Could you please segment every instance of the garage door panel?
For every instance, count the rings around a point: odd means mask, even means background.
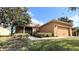
[[[68,36],[68,28],[58,27],[57,34],[57,36]]]

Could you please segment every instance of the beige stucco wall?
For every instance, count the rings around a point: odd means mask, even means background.
[[[52,22],[48,24],[44,26],[43,25],[40,29],[40,32],[50,32],[54,33],[54,36],[72,36],[72,30],[71,26],[64,24],[58,23],[54,23]]]
[[[37,32],[39,28],[37,27],[33,28],[32,27],[32,32]]]
[[[5,28],[0,26],[0,36],[9,36],[11,34],[9,30]]]
[[[40,27],[39,31],[42,32],[51,32],[51,34],[54,30],[54,24],[50,23],[50,24]]]

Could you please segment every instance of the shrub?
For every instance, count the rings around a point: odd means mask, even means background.
[[[39,32],[35,34],[35,36],[40,37],[52,37],[53,35],[54,34],[50,33]]]
[[[12,38],[17,39],[21,38],[25,38],[31,35],[27,34],[29,33],[17,33],[13,35]]]
[[[12,51],[13,50],[18,51],[22,51],[26,50],[27,51],[28,50],[28,46],[30,43],[30,39],[28,39],[28,36],[27,38],[23,38],[15,39],[12,40],[12,39],[8,41],[7,42],[6,44],[7,50],[11,50]]]
[[[27,51],[28,49],[28,47],[31,41],[28,37],[21,37],[19,38],[15,38],[17,39],[12,38],[14,39],[10,38],[12,39],[5,41],[7,42],[0,42],[0,48],[1,46],[0,50],[13,51]]]

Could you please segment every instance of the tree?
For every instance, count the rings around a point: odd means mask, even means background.
[[[75,14],[75,11],[79,10],[79,7],[69,7],[68,10],[71,11]],[[79,17],[79,14],[78,15]]]
[[[28,10],[28,8],[22,7],[4,7],[0,8],[0,19],[2,24],[3,22],[4,27],[9,26],[11,26],[11,34],[13,34],[13,28],[18,25],[24,25],[30,23],[31,23],[31,18],[27,12]]]
[[[73,20],[71,20],[67,17],[61,17],[59,18],[58,19],[58,20],[63,21],[69,23],[73,25]]]
[[[75,10],[79,9],[78,7],[69,7],[68,9],[71,11],[77,11]]]

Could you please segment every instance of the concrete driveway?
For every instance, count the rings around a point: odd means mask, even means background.
[[[58,39],[69,38],[77,38],[78,40],[79,36],[74,36],[62,37],[49,37],[39,38],[31,36],[30,35],[29,39],[34,40],[42,40],[53,39]]]

